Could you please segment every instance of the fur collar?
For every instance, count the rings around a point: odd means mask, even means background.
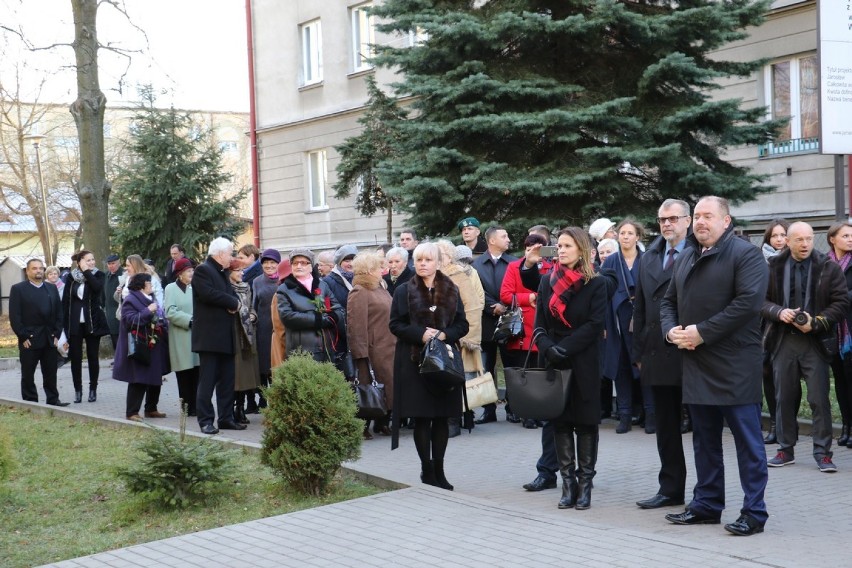
[[[381,278],[376,278],[369,274],[355,274],[352,282],[352,286],[359,285],[368,290],[377,290],[380,286]]]
[[[291,274],[284,278],[283,284],[287,289],[292,290],[306,297],[313,299],[313,291],[320,288],[320,280],[318,276],[318,272],[314,269],[313,274],[313,278],[310,292],[304,288],[304,286]]]
[[[436,271],[432,292],[429,291],[420,277],[416,275],[411,278],[406,285],[408,294],[409,308],[411,322],[436,329],[444,329],[454,322],[459,296],[459,290],[450,279],[440,271]],[[434,310],[430,309],[434,305]]]

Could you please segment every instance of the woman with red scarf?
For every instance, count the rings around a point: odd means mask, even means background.
[[[838,446],[852,447],[852,426],[852,361],[852,308],[847,311],[845,318],[837,324],[838,352],[832,359],[831,365],[835,381],[835,395],[841,412],[842,422],[841,436],[837,439]],[[839,264],[844,274],[849,291],[848,295],[852,298],[852,224],[848,220],[831,225],[827,233],[827,239],[831,248],[828,253],[829,259]]]
[[[549,276],[542,277],[536,304],[535,332],[543,331],[536,339],[540,363],[557,369],[573,369],[569,400],[562,415],[555,420],[555,440],[560,473],[563,481],[562,496],[558,504],[559,509],[574,508],[581,510],[589,508],[598,447],[598,431],[600,419],[600,341],[605,325],[607,298],[606,280],[596,275],[589,237],[581,228],[569,227],[559,233],[557,244],[557,265]]]

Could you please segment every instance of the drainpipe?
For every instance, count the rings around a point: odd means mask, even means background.
[[[247,42],[250,109],[249,127],[251,176],[254,237],[254,245],[260,248],[260,226],[258,164],[256,124],[255,84],[254,73],[253,38],[251,0],[246,0],[245,4],[246,8]]]

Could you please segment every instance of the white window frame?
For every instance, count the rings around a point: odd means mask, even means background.
[[[327,151],[324,149],[307,152],[306,161],[307,194],[309,209],[313,211],[328,209],[327,190],[328,173],[327,170]]]
[[[374,17],[369,13],[367,9],[372,7],[372,3],[367,3],[350,8],[350,21],[351,43],[350,47],[352,71],[357,72],[369,70],[373,69],[373,65],[367,60],[374,55],[372,45],[375,44],[375,34]]]
[[[772,69],[774,65],[789,62],[790,84],[790,121],[790,140],[803,138],[801,115],[801,86],[800,81],[801,75],[800,60],[812,57],[816,57],[816,53],[808,53],[776,60],[766,65],[764,69],[764,83],[767,112],[767,119],[772,119],[774,115],[773,111],[774,101]]]
[[[323,79],[322,54],[322,36],[321,21],[319,19],[305,23],[300,26],[300,37],[302,53],[302,84],[305,86],[321,83]]]
[[[407,47],[413,47],[422,45],[428,40],[429,36],[428,33],[422,28],[418,27],[413,30],[409,30],[407,36]]]

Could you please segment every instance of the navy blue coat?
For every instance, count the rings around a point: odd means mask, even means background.
[[[735,236],[731,225],[714,247],[702,255],[701,248],[694,235],[687,237],[687,246],[676,261],[671,282],[661,303],[661,334],[663,338],[673,327],[695,325],[704,342],[693,350],[683,350],[683,403],[724,406],[758,403],[762,401],[762,373],[763,351],[760,329],[760,311],[766,295],[768,276],[767,265],[760,250],[753,245]]]
[[[633,299],[636,293],[636,286],[641,271],[642,255],[641,250],[637,250],[637,257],[634,262],[632,269],[628,269],[620,251],[608,257],[601,268],[601,272],[609,272],[615,276],[618,285],[611,297],[607,313],[605,350],[603,364],[603,377],[614,380],[618,373],[623,345],[629,358],[633,348],[633,333],[630,329],[634,313]],[[638,378],[638,371],[633,367],[634,378]]]

